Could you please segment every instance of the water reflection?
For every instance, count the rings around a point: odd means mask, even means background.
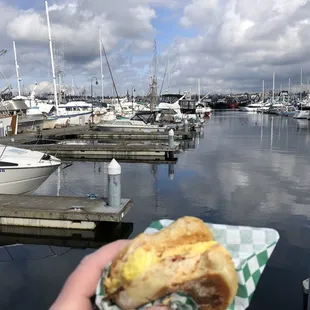
[[[124,222],[120,223],[107,222],[105,223],[100,223],[95,230],[61,229],[49,228],[27,227],[5,226],[0,226],[0,246],[15,244],[22,244],[54,246],[70,248],[98,248],[107,243],[109,243],[119,239],[128,239],[133,230],[133,223],[128,223]],[[41,247],[33,247],[38,250],[43,248]]]

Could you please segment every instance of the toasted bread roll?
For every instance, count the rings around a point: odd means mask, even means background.
[[[191,296],[202,309],[211,310],[226,310],[237,292],[237,277],[233,262],[227,250],[214,241],[212,233],[201,220],[191,217],[185,217],[178,220],[168,227],[153,235],[141,234],[130,243],[118,256],[112,263],[109,276],[104,283],[107,294],[107,298],[112,300],[123,309],[134,309],[171,293],[181,291]]]

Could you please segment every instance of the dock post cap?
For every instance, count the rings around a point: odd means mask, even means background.
[[[169,136],[174,136],[174,130],[172,129],[170,129],[168,133]]]
[[[4,125],[2,121],[0,121],[0,128],[4,128]]]
[[[108,174],[111,175],[117,175],[121,174],[121,167],[117,161],[113,158],[109,165],[108,166]]]
[[[184,121],[185,124],[189,123],[188,122],[187,118],[185,118]]]
[[[303,288],[304,294],[309,294],[309,278],[307,279],[305,279],[302,284]]]

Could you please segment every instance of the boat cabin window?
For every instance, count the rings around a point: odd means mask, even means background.
[[[18,164],[17,163],[13,163],[9,162],[0,161],[0,167],[11,166],[18,166]]]
[[[131,125],[133,124],[129,121],[117,121],[113,124],[116,125]]]

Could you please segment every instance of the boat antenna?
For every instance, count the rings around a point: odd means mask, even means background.
[[[101,41],[102,46],[102,50],[104,54],[107,64],[109,71],[112,81],[113,87],[115,91],[117,98],[119,104],[121,108],[121,110],[123,110],[119,97],[116,87],[112,72],[110,66],[107,56],[103,43]]]

